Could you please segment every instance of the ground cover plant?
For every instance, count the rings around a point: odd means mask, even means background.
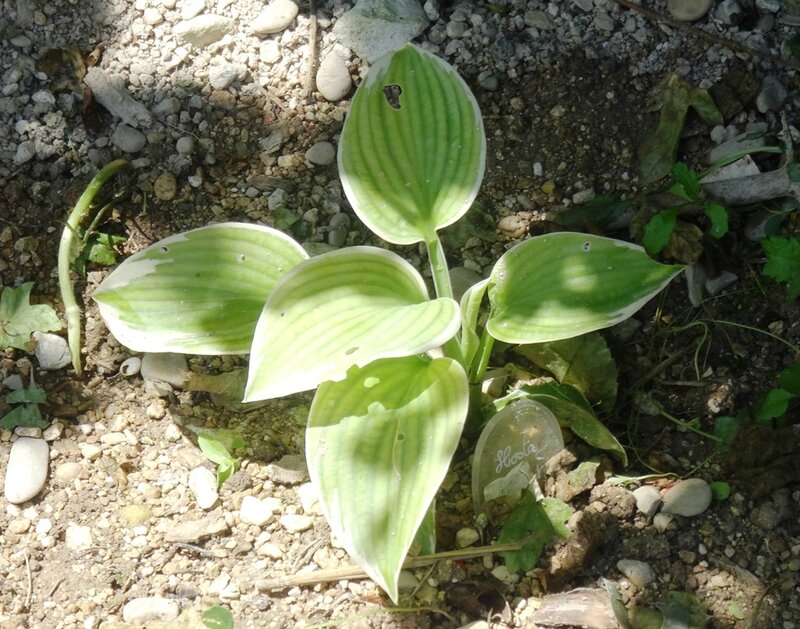
[[[680,272],[683,266],[657,264],[637,245],[602,237],[566,232],[531,238],[510,249],[497,261],[488,278],[470,287],[458,303],[453,297],[448,266],[438,231],[458,221],[472,206],[485,170],[486,143],[480,111],[466,84],[447,63],[411,44],[377,61],[358,88],[341,135],[338,162],[343,187],[355,213],[379,238],[395,245],[424,245],[436,297],[430,298],[425,278],[398,254],[373,246],[357,246],[310,257],[294,239],[270,227],[238,223],[215,224],[171,236],[132,256],[107,277],[94,294],[105,322],[120,342],[136,351],[251,355],[244,401],[264,400],[316,389],[307,424],[305,457],[332,531],[366,572],[397,602],[399,570],[413,543],[425,553],[433,550],[434,497],[447,471],[468,418],[479,416],[480,388],[495,341],[516,345],[562,341],[612,325],[630,316]],[[585,409],[583,397],[553,389],[534,394]],[[488,315],[481,316],[484,301],[489,301]]]

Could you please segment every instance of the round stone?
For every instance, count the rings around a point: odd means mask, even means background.
[[[66,462],[59,465],[56,468],[54,472],[54,479],[57,484],[62,486],[70,484],[74,479],[79,478],[83,471],[83,466],[77,462]]]
[[[66,529],[65,534],[65,543],[68,549],[75,551],[81,551],[93,546],[93,540],[90,526],[85,526],[73,524],[69,524]]]
[[[329,101],[338,101],[345,97],[349,92],[352,86],[352,80],[348,69],[344,59],[338,54],[332,51],[325,55],[321,61],[316,76],[316,85],[317,89],[324,98]]]
[[[698,20],[707,14],[713,4],[713,0],[668,0],[667,7],[670,14],[677,20],[688,22]]]
[[[322,141],[315,144],[308,149],[305,154],[306,159],[313,164],[317,165],[326,166],[333,164],[336,158],[336,149],[330,142]]]
[[[31,499],[40,493],[46,482],[49,464],[49,447],[46,441],[37,438],[21,437],[15,441],[11,447],[6,471],[4,487],[4,495],[11,504],[19,504]]]
[[[153,621],[169,622],[173,621],[178,617],[180,610],[178,603],[172,600],[160,597],[143,597],[134,599],[125,604],[122,611],[123,620],[127,623],[135,625],[141,625]]]
[[[146,136],[138,130],[126,124],[119,124],[115,130],[111,138],[112,143],[123,152],[130,153],[136,153],[142,150],[146,144]]]
[[[283,31],[293,22],[298,13],[298,6],[291,0],[273,0],[269,4],[256,18],[251,25],[253,32],[257,35],[262,36]]]
[[[242,501],[239,515],[242,522],[259,527],[267,523],[273,515],[273,505],[268,502],[259,499],[253,496],[245,496]]]
[[[288,514],[281,517],[279,521],[283,528],[292,533],[303,532],[313,527],[313,520],[310,516],[293,514]]]
[[[177,140],[176,145],[176,149],[179,154],[184,155],[189,155],[194,152],[195,144],[195,139],[191,136],[183,136]]]
[[[174,176],[171,173],[165,172],[155,179],[153,186],[154,195],[160,200],[167,201],[174,199],[177,193],[177,182]],[[137,359],[138,363],[137,368],[135,373],[138,373],[139,368],[141,365],[141,360]],[[132,373],[130,374],[126,373],[123,375],[135,375]]]
[[[696,516],[706,511],[712,502],[712,492],[710,486],[703,479],[688,479],[677,482],[664,496],[662,512],[687,517]]]
[[[191,470],[188,483],[198,505],[201,509],[206,510],[212,508],[218,499],[216,475],[209,469],[205,467],[198,467]]]
[[[617,569],[636,587],[641,588],[653,581],[654,577],[653,571],[649,564],[638,560],[622,559],[617,562]]]
[[[67,340],[56,334],[38,332],[34,332],[33,335],[36,342],[35,354],[40,367],[45,370],[57,370],[67,366],[71,363],[71,358]]]

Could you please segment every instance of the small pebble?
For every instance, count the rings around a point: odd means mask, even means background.
[[[336,158],[336,149],[330,142],[324,141],[316,143],[307,150],[304,157],[311,163],[316,165],[327,166],[333,164]]]
[[[179,154],[184,155],[190,155],[194,152],[195,146],[195,139],[191,136],[183,136],[177,140],[176,145],[176,150]]]
[[[34,332],[33,337],[36,342],[35,355],[40,367],[45,370],[57,370],[67,366],[71,363],[71,357],[67,340],[60,336],[55,334],[38,332]]]
[[[141,370],[142,377],[146,380],[161,382],[165,382],[179,387],[184,385],[189,373],[186,358],[183,354],[171,353],[145,353],[142,359]]]
[[[335,51],[331,51],[324,56],[321,61],[316,76],[316,86],[321,95],[327,100],[332,102],[341,100],[348,94],[352,86],[352,80],[348,69],[344,59]]]
[[[637,509],[649,517],[655,510],[657,505],[661,500],[661,494],[656,488],[650,485],[643,485],[632,492],[636,502]]]
[[[54,472],[54,479],[57,484],[64,486],[69,484],[83,473],[83,467],[80,463],[69,461],[61,464],[57,466]]]
[[[270,520],[273,514],[273,506],[270,502],[261,500],[253,496],[245,496],[242,501],[239,514],[241,521],[256,526],[262,526]]]
[[[102,450],[100,447],[94,444],[86,443],[81,443],[78,447],[83,457],[89,461],[93,461],[100,457]]]
[[[305,531],[313,527],[313,520],[310,516],[304,515],[288,514],[280,517],[279,522],[281,526],[291,533],[297,533]]]
[[[120,123],[116,128],[111,137],[112,143],[123,152],[130,153],[136,153],[142,150],[145,146],[147,142],[146,136],[140,131],[126,124]]]
[[[91,527],[87,526],[78,525],[71,523],[66,527],[65,534],[65,543],[68,549],[76,552],[85,550],[93,545],[93,539],[91,531]]]
[[[204,510],[211,509],[218,500],[217,483],[216,475],[209,468],[200,466],[191,470],[188,482],[189,488],[192,492],[199,507]]]
[[[653,571],[649,564],[637,560],[621,559],[616,564],[619,571],[626,576],[631,583],[640,589],[653,581],[654,577]]]
[[[713,0],[668,0],[667,7],[670,14],[677,20],[685,22],[689,22],[698,20],[707,14],[713,4]]]
[[[49,466],[49,446],[45,440],[28,437],[20,437],[12,444],[5,473],[4,494],[7,500],[13,504],[20,504],[33,498],[41,492],[45,485]]]
[[[710,486],[703,479],[689,479],[679,481],[664,494],[662,512],[687,517],[699,515],[708,509],[712,500],[712,492]]]
[[[122,613],[123,620],[127,623],[138,625],[143,625],[146,623],[155,621],[166,622],[172,622],[178,617],[180,610],[178,603],[173,600],[160,597],[144,597],[130,600],[123,608]]]
[[[480,538],[480,534],[474,529],[469,527],[465,527],[458,530],[456,533],[455,543],[457,548],[464,548],[474,545]]]
[[[183,41],[193,46],[198,48],[206,46],[217,41],[233,29],[235,23],[231,19],[217,15],[212,15],[204,14],[179,23],[175,27],[174,31],[179,41]]]
[[[280,32],[289,27],[296,17],[299,10],[297,4],[291,0],[272,0],[255,19],[251,24],[251,28],[256,35],[263,36]]]

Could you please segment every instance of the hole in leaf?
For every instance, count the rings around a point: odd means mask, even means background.
[[[161,246],[160,248],[160,252],[163,253],[167,253],[168,251],[168,247],[164,246]]]
[[[357,351],[358,351],[359,347],[355,346],[353,347],[351,347],[345,351],[345,354],[349,356],[350,355],[351,355]]]
[[[401,109],[400,96],[402,93],[402,89],[400,85],[396,84],[390,84],[383,87],[383,93],[388,103],[393,109],[397,110]]]
[[[396,441],[399,442],[403,441],[405,439],[405,435],[402,433],[397,433],[396,437]]]
[[[585,242],[582,246],[583,251],[585,252],[589,252],[591,248],[591,243],[589,242]]]
[[[237,257],[237,258],[239,262],[244,262],[246,258],[244,254],[239,254]]]

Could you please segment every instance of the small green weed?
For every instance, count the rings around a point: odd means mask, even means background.
[[[217,466],[217,481],[218,487],[234,474],[239,461],[232,453],[246,445],[246,441],[235,431],[224,429],[199,429],[197,433],[198,446],[208,459]]]
[[[800,297],[800,241],[794,237],[772,236],[759,241],[767,257],[767,262],[762,271],[763,275],[786,284],[787,296],[793,300]]]
[[[16,288],[5,287],[0,295],[0,348],[14,348],[30,352],[34,348],[31,336],[34,332],[46,332],[60,330],[62,325],[53,308],[48,305],[30,305],[30,295],[33,285],[32,281],[23,284]]]
[[[32,376],[30,387],[14,390],[6,395],[6,402],[16,406],[0,420],[0,427],[11,430],[17,427],[26,427],[45,428],[49,425],[47,421],[43,419],[39,405],[46,403],[46,392],[34,383]]]

